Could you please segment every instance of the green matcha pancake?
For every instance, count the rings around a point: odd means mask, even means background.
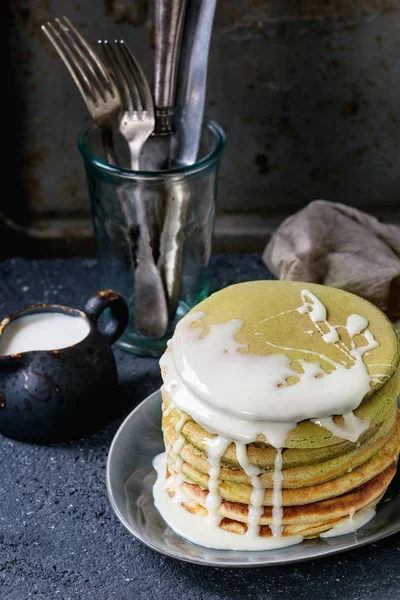
[[[310,360],[310,356],[304,353],[310,352],[325,356],[339,363],[344,361],[348,367],[352,362],[340,343],[330,344],[324,342],[318,327],[311,321],[307,313],[301,314],[297,310],[301,304],[301,291],[307,289],[318,298],[326,308],[328,323],[336,328],[344,346],[349,349],[350,339],[347,331],[344,327],[349,316],[353,314],[362,315],[368,322],[368,328],[373,334],[379,345],[363,357],[363,361],[374,380],[370,383],[373,391],[384,385],[394,375],[400,360],[400,344],[393,326],[387,317],[376,307],[367,301],[351,293],[338,289],[316,284],[287,281],[256,281],[233,285],[215,293],[192,309],[191,313],[203,312],[207,315],[202,321],[206,329],[211,324],[223,323],[232,319],[241,319],[243,324],[236,337],[237,341],[246,345],[251,353],[263,355],[281,353],[289,355],[293,362],[299,359]],[[319,322],[320,329],[325,333],[329,330],[324,323]],[[361,336],[356,335],[354,341],[361,344],[365,343]],[[328,370],[332,365],[322,362],[324,368]],[[282,348],[294,348],[289,351]]]
[[[255,549],[289,545],[307,537],[338,535],[356,530],[370,520],[395,473],[400,449],[400,425],[397,401],[400,390],[400,343],[392,324],[378,308],[362,298],[339,289],[310,283],[286,281],[256,281],[232,285],[213,294],[195,307],[179,322],[160,363],[163,380],[162,399],[165,470],[161,468],[154,493],[156,505],[167,522],[182,536],[214,548]],[[176,506],[193,515],[193,526],[185,525],[187,518],[180,519]],[[245,539],[231,543],[227,531]],[[205,528],[210,535],[206,539],[200,531]],[[195,525],[199,517],[204,525]]]

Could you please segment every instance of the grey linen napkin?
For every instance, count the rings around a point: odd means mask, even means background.
[[[389,318],[396,319],[400,317],[400,226],[383,223],[374,217],[350,206],[323,200],[316,200],[288,218],[277,228],[263,252],[263,260],[275,276],[282,279],[319,283],[343,289],[359,295],[373,303],[386,313]]]

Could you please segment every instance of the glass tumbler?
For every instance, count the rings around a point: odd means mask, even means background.
[[[78,138],[78,147],[85,165],[95,238],[100,285],[102,289],[114,289],[122,295],[128,304],[130,312],[129,324],[116,345],[122,349],[143,356],[161,356],[177,322],[193,307],[208,295],[209,264],[212,248],[219,164],[225,145],[225,134],[216,122],[208,120],[203,123],[198,159],[194,164],[161,171],[135,171],[110,165],[104,161],[100,129],[92,124],[81,131]],[[146,326],[146,318],[152,321],[157,311],[151,285],[147,286],[146,276],[154,273],[154,267],[162,287],[162,293],[167,309],[167,321],[162,319],[164,325],[150,331]]]

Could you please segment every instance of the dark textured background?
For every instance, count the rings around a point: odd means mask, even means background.
[[[307,600],[311,598],[365,600],[394,600],[400,598],[400,535],[394,535],[381,542],[328,558],[292,565],[259,569],[217,569],[182,563],[155,553],[135,540],[118,521],[108,502],[105,481],[105,468],[109,446],[118,427],[130,410],[160,385],[158,360],[133,357],[116,350],[121,382],[121,397],[124,407],[120,417],[104,429],[83,440],[50,446],[29,445],[0,437],[0,600],[25,600],[31,598],[43,600],[109,600],[163,599],[210,600],[224,599],[241,600]],[[28,261],[18,258],[0,263],[0,318],[32,302],[55,302],[81,308],[91,293],[97,289],[96,262],[90,259],[74,259],[47,261]],[[238,281],[267,278],[269,274],[258,255],[224,255],[213,258],[211,291]]]
[[[400,84],[399,0],[218,0],[210,48],[205,115],[219,122],[228,135],[220,172],[215,243],[221,251],[259,251],[282,218],[317,198],[353,205],[393,223],[400,220],[399,192]],[[88,111],[71,76],[40,27],[48,20],[66,15],[95,48],[98,39],[125,39],[152,84],[154,51],[154,0],[7,0],[2,3],[5,44],[4,64],[8,104],[2,132],[7,142],[6,170],[13,190],[0,196],[0,210],[19,225],[0,223],[0,235],[8,239],[0,248],[1,260],[15,255],[40,258],[95,255],[84,167],[75,143],[79,130],[90,121]]]

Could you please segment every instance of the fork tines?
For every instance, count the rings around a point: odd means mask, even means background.
[[[124,104],[127,108],[129,112],[136,112],[138,118],[147,117],[154,118],[154,104],[150,88],[146,77],[138,62],[128,47],[123,40],[115,40],[112,44],[106,40],[98,42],[102,49],[105,62],[110,71],[115,77],[121,93],[123,97]]]
[[[95,104],[100,96],[105,102],[107,93],[115,95],[115,87],[106,70],[102,62],[93,49],[73,25],[66,16],[52,20],[41,26],[42,29],[59,54],[66,65],[79,88],[85,100],[90,100]]]

